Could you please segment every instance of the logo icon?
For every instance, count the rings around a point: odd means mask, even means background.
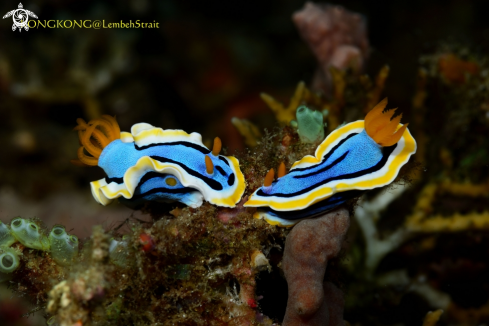
[[[13,17],[13,20],[12,31],[16,31],[17,27],[20,33],[23,27],[27,32],[29,30],[28,21],[30,15],[30,17],[38,19],[38,17],[32,12],[28,10],[23,9],[23,7],[22,3],[19,3],[18,8],[9,12],[3,16],[3,19],[7,18],[11,16]]]

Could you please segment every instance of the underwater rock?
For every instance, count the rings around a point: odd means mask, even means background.
[[[288,301],[283,326],[306,325],[343,325],[343,310],[344,300],[340,290],[329,282],[322,283],[325,273],[328,260],[337,255],[341,248],[341,244],[350,224],[348,210],[341,208],[317,218],[304,220],[298,223],[292,230],[286,240],[283,261],[284,272],[288,285]]]

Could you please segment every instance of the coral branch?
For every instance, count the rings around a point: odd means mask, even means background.
[[[396,248],[409,238],[410,234],[405,229],[401,228],[394,232],[384,239],[380,240],[375,223],[379,218],[381,213],[389,204],[402,195],[407,188],[405,185],[398,185],[380,194],[370,201],[362,201],[355,211],[355,217],[363,233],[366,244],[366,258],[365,263],[367,270],[367,276],[371,274],[375,269],[384,256]]]

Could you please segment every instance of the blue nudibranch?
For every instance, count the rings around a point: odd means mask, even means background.
[[[301,219],[321,214],[340,205],[349,199],[359,196],[362,191],[388,185],[396,178],[400,169],[416,151],[416,142],[405,125],[399,124],[402,114],[391,120],[396,109],[383,112],[388,100],[384,99],[369,112],[364,120],[353,122],[335,130],[319,145],[314,156],[309,155],[294,163],[289,173],[285,175],[284,166],[279,169],[279,179],[273,182],[273,168],[269,173],[263,186],[255,191],[244,205],[250,207],[259,207],[254,218],[265,218],[270,224],[284,226],[292,226]]]
[[[180,201],[191,207],[199,207],[204,199],[215,205],[233,207],[239,202],[244,192],[245,186],[244,176],[240,170],[238,160],[231,156],[218,155],[222,145],[219,138],[215,138],[213,151],[203,145],[200,133],[189,134],[181,130],[164,130],[145,123],[134,124],[130,132],[121,132],[115,118],[105,115],[100,118],[87,123],[81,119],[77,120],[80,141],[82,145],[78,151],[79,160],[73,163],[100,166],[108,176],[91,184],[92,193],[97,202],[106,205],[116,198],[121,198],[123,202],[133,205],[146,201]]]

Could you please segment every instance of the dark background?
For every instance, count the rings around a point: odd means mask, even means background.
[[[245,148],[241,138],[229,121],[234,116],[250,119],[262,128],[274,128],[274,116],[258,96],[263,91],[287,103],[297,82],[311,80],[317,61],[301,38],[291,19],[292,12],[302,8],[304,1],[200,1],[176,0],[154,1],[140,0],[111,2],[105,1],[23,1],[24,9],[32,11],[42,20],[59,19],[100,19],[107,23],[123,21],[159,22],[159,29],[35,29],[20,32],[11,30],[12,18],[0,20],[0,140],[2,144],[0,155],[0,219],[5,223],[17,215],[42,218],[48,227],[61,222],[80,237],[89,236],[92,225],[98,223],[110,228],[134,213],[118,204],[104,209],[93,202],[88,183],[104,176],[98,168],[83,168],[70,165],[69,160],[75,157],[78,146],[76,133],[72,131],[78,117],[88,120],[103,114],[116,115],[122,130],[129,130],[133,123],[147,122],[159,127],[200,132],[205,142],[220,137],[231,152]],[[489,1],[343,1],[334,3],[366,16],[371,50],[365,71],[372,76],[386,63],[391,67],[390,74],[384,93],[393,107],[399,107],[409,115],[420,55],[432,53],[445,43],[460,44],[482,55],[487,54],[489,37]],[[1,1],[0,8],[2,16],[19,5],[17,1]]]

